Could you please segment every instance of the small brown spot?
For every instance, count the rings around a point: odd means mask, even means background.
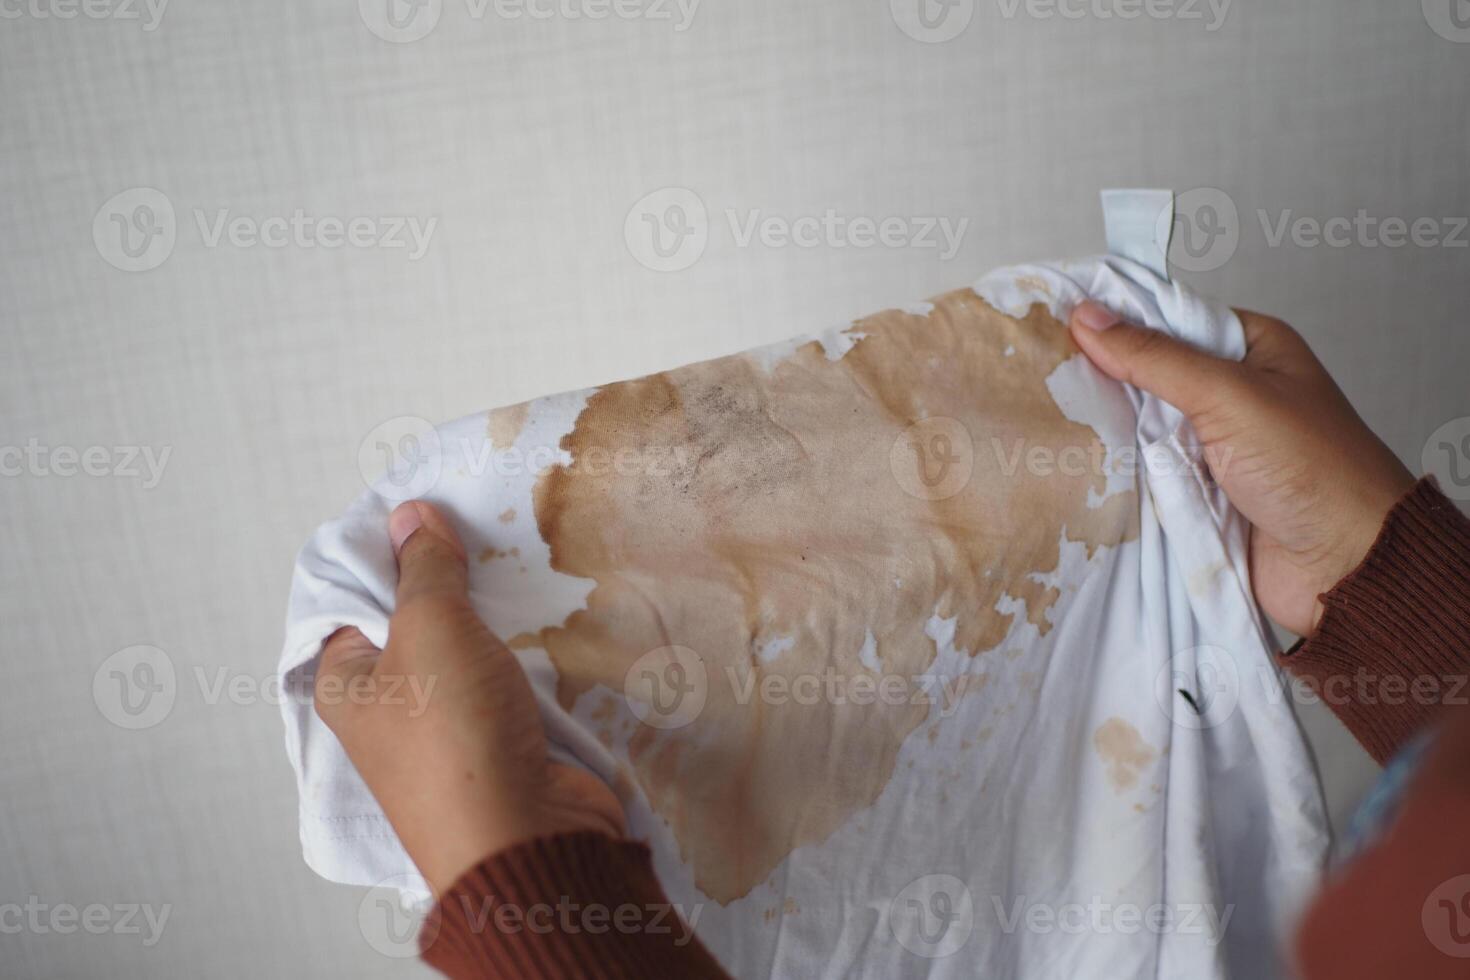
[[[502,523],[510,523],[514,521],[516,514],[516,510],[513,508],[508,508],[498,516],[498,520]]]
[[[1048,284],[1043,280],[1034,276],[1022,276],[1017,278],[1016,283],[1018,287],[1029,290],[1031,292],[1050,297],[1052,294]]]
[[[522,431],[529,413],[530,402],[493,410],[489,413],[487,429],[493,448],[500,450],[512,447]]]
[[[1188,593],[1197,598],[1206,598],[1216,591],[1215,584],[1216,578],[1229,569],[1229,563],[1223,559],[1194,569],[1189,574],[1186,582]]]
[[[1135,727],[1122,719],[1114,717],[1109,719],[1100,726],[1093,735],[1093,746],[1104,764],[1109,781],[1115,790],[1121,792],[1133,786],[1141,774],[1157,757],[1156,751],[1144,741]]]

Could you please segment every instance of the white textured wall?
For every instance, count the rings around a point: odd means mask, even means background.
[[[136,934],[0,933],[0,972],[12,977],[389,976],[416,972],[375,951],[359,932],[358,892],[315,880],[297,857],[294,792],[274,705],[250,690],[273,672],[291,557],[308,532],[359,492],[358,444],[378,422],[408,413],[436,419],[745,348],[964,284],[996,264],[1101,249],[1100,186],[1215,187],[1237,207],[1239,248],[1218,247],[1189,281],[1233,302],[1284,315],[1308,336],[1366,417],[1417,471],[1425,441],[1443,422],[1470,414],[1470,248],[1461,247],[1271,246],[1258,216],[1443,218],[1470,215],[1470,35],[1447,17],[1452,0],[1248,2],[1184,17],[1101,18],[1130,0],[1091,0],[1079,19],[1001,0],[960,0],[945,27],[965,30],[941,44],[906,37],[886,0],[702,0],[688,22],[671,1],[668,19],[507,19],[476,0],[445,0],[427,37],[395,44],[370,32],[388,0],[233,3],[175,0],[162,10],[60,0],[0,0],[0,447],[93,448],[92,469],[116,469],[115,446],[169,453],[161,477],[61,475],[48,459],[0,478],[0,904],[168,906],[170,916],[155,946]],[[724,216],[824,214],[969,219],[959,252],[945,261],[936,249],[739,246]],[[437,218],[422,258],[397,248],[209,245],[206,232],[222,208],[235,217]],[[640,197],[667,186],[695,191],[711,218],[707,249],[690,268],[662,274],[639,265],[624,237],[625,217]],[[165,651],[178,683],[171,712],[140,732],[114,726],[94,696],[93,677],[114,652],[140,644]],[[175,211],[176,242],[159,267],[130,273],[106,208],[111,197],[138,186],[159,191]],[[1329,719],[1312,720],[1336,812],[1343,813],[1373,769]],[[147,192],[111,208],[128,219]]]

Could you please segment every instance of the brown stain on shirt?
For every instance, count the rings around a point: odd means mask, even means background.
[[[519,436],[528,418],[530,403],[522,403],[517,405],[496,409],[489,412],[487,431],[493,447],[499,451],[512,447]]]
[[[588,452],[634,451],[639,459],[667,460],[675,447],[683,464],[629,468],[557,467],[544,474],[534,490],[536,520],[557,571],[595,581],[585,608],[513,647],[543,646],[559,674],[558,698],[569,707],[596,685],[621,692],[629,665],[651,650],[676,644],[697,651],[707,668],[708,702],[694,722],[672,731],[640,725],[629,743],[630,762],[649,803],[669,823],[703,893],[723,904],[745,895],[798,846],[822,841],[877,798],[893,773],[900,746],[929,715],[929,704],[740,699],[746,675],[792,679],[831,668],[848,678],[871,673],[859,657],[871,630],[884,673],[907,678],[924,673],[939,652],[924,630],[932,615],[958,619],[954,645],[976,656],[1002,643],[1014,617],[994,610],[1003,594],[1024,600],[1028,620],[1044,633],[1058,591],[1033,579],[1058,568],[1060,535],[1094,550],[1137,535],[1135,494],[1117,494],[1093,510],[1088,491],[1104,492],[1103,474],[1032,476],[1024,464],[1008,474],[990,439],[1060,450],[1097,443],[1097,433],[1064,417],[1045,386],[1047,375],[1077,352],[1064,327],[1039,305],[1021,319],[1006,316],[966,289],[941,296],[928,316],[889,311],[853,324],[863,339],[836,361],[812,341],[768,369],[753,356],[737,355],[597,389],[561,445],[575,460]],[[891,467],[923,463],[893,449],[913,423],[938,416],[959,420],[973,438],[973,476],[948,499],[926,500],[905,492]],[[767,661],[756,653],[777,639],[790,644]]]
[[[1115,791],[1122,792],[1134,786],[1143,772],[1157,757],[1155,750],[1143,740],[1136,728],[1124,720],[1115,717],[1109,719],[1094,732],[1093,739],[1094,748],[1104,764],[1108,779]]]

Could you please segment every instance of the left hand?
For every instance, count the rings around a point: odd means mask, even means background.
[[[592,829],[621,838],[625,817],[616,796],[602,780],[587,771],[548,761],[547,742],[530,683],[515,656],[488,628],[469,601],[466,555],[452,526],[436,508],[420,501],[400,505],[389,518],[389,532],[399,564],[399,583],[386,646],[380,650],[355,628],[338,629],[324,646],[315,687],[316,712],[337,737],[383,809],[407,851],[438,896],[489,855],[539,836]]]

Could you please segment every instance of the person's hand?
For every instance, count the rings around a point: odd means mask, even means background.
[[[1234,506],[1251,522],[1250,563],[1253,591],[1267,614],[1284,627],[1304,636],[1313,629],[1323,611],[1317,596],[1330,590],[1364,559],[1394,503],[1416,482],[1406,468],[1361,420],[1302,338],[1283,321],[1241,310],[1248,351],[1242,363],[1214,357],[1162,333],[1126,323],[1091,299],[1074,308],[1069,328],[1077,344],[1102,372],[1162,398],[1187,415],[1206,452],[1214,476]]]
[[[389,532],[399,564],[399,581],[387,644],[379,651],[356,628],[339,629],[325,644],[315,686],[316,712],[337,737],[382,807],[415,864],[437,894],[443,894],[457,878],[491,854],[534,837],[566,831],[595,830],[620,838],[625,824],[620,804],[606,783],[588,772],[548,761],[546,738],[530,685],[517,659],[481,620],[468,599],[465,551],[445,517],[431,505],[410,501],[390,515]]]

